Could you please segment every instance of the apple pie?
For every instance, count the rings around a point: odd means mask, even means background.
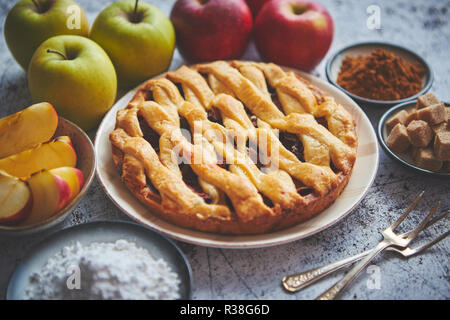
[[[226,234],[253,234],[269,232],[292,226],[321,212],[336,200],[348,182],[356,159],[357,138],[354,118],[330,96],[293,72],[288,72],[275,64],[238,61],[216,61],[211,63],[185,66],[143,83],[125,109],[117,111],[115,130],[110,135],[113,159],[127,188],[154,214],[177,225],[198,230]]]

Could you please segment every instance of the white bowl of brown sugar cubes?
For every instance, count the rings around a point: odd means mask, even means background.
[[[450,177],[450,105],[439,100],[433,93],[429,93],[419,96],[417,100],[405,102],[393,107],[385,113],[379,121],[378,132],[380,143],[387,154],[396,160],[409,167],[424,173]]]

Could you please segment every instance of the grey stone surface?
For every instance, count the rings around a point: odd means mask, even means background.
[[[309,238],[274,247],[246,250],[231,250],[208,248],[178,242],[192,266],[195,284],[194,299],[310,299],[315,297],[342,276],[340,272],[297,294],[288,294],[281,288],[280,281],[284,275],[318,266],[359,252],[375,245],[381,239],[379,232],[392,222],[399,209],[403,207],[421,190],[426,190],[426,195],[420,206],[423,212],[439,199],[442,209],[450,209],[450,180],[419,175],[406,169],[386,156],[381,149],[379,170],[376,179],[367,196],[353,212],[337,224]],[[442,100],[450,101],[450,66],[448,62],[450,53],[450,1],[364,1],[322,0],[333,17],[335,24],[335,38],[327,56],[344,46],[358,41],[377,40],[388,41],[411,48],[426,59],[435,71],[435,81],[432,89]],[[371,275],[364,271],[344,294],[343,299],[450,299],[449,256],[450,241],[447,239],[420,256],[405,260],[392,253],[386,253],[372,262],[380,268],[380,289],[370,289],[368,283]],[[27,89],[26,75],[12,58],[2,37],[0,44],[0,118],[30,105],[31,99]],[[73,225],[95,220],[110,219],[129,220],[104,194],[96,180],[84,200],[66,221],[52,231]],[[47,234],[41,234],[36,236],[13,239],[0,237],[0,297],[4,297],[9,278],[15,266],[29,249]],[[87,13],[91,24],[99,12],[112,1],[77,0]],[[366,26],[367,6],[377,4],[381,10],[381,30],[369,30]],[[13,6],[14,1],[0,0],[0,28],[3,35],[3,23],[8,10]],[[362,106],[375,126],[385,109]],[[174,1],[147,0],[161,8],[168,16]],[[243,58],[259,60],[255,47],[250,45]],[[171,69],[176,68],[184,62],[176,50]],[[324,62],[313,72],[324,79]],[[420,219],[417,215],[405,222],[406,226],[411,226]],[[425,231],[426,236],[431,236],[440,230],[436,227]],[[90,132],[92,138],[96,132]]]

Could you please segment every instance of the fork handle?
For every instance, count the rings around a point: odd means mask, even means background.
[[[337,298],[341,293],[357,276],[377,255],[385,249],[392,245],[392,243],[383,240],[374,248],[370,252],[367,256],[353,266],[351,270],[347,272],[345,276],[334,285],[318,297],[315,299],[320,300],[331,300]]]
[[[362,259],[364,257],[369,254],[373,250],[367,250],[363,252],[350,257],[345,258],[307,271],[296,274],[286,276],[282,279],[282,283],[285,289],[291,292],[296,292],[312,284],[318,280],[326,276],[331,273]]]

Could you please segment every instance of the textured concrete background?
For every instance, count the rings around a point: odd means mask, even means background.
[[[405,206],[422,189],[426,190],[426,195],[419,208],[424,211],[439,199],[444,210],[450,208],[450,180],[419,175],[404,168],[381,152],[380,165],[377,177],[367,196],[353,212],[337,224],[314,236],[288,244],[269,248],[245,250],[229,250],[206,248],[179,242],[192,266],[195,284],[194,299],[309,299],[314,298],[342,276],[343,271],[321,281],[316,285],[296,294],[288,294],[281,288],[280,279],[286,274],[309,269],[359,252],[375,245],[381,239],[379,232],[392,222],[399,209]],[[335,37],[328,56],[343,46],[359,41],[384,40],[411,48],[426,59],[435,71],[435,81],[432,89],[442,100],[450,101],[450,66],[448,62],[450,53],[450,1],[365,1],[321,0],[335,20]],[[371,275],[364,271],[344,294],[343,299],[450,299],[449,257],[450,241],[447,239],[420,256],[405,260],[392,253],[386,253],[376,259],[373,263],[380,268],[380,289],[371,289],[367,284]],[[0,118],[30,105],[31,99],[27,89],[26,75],[12,58],[2,37],[0,41]],[[52,231],[73,225],[95,220],[112,219],[129,220],[110,201],[95,180],[84,200],[66,221]],[[4,297],[8,281],[16,265],[31,246],[47,235],[41,235],[16,239],[0,238],[0,297]],[[367,7],[373,3],[381,7],[381,30],[370,30],[366,27]],[[99,12],[112,1],[77,0],[87,13],[91,24]],[[6,14],[16,1],[0,0],[0,28],[3,35],[3,25]],[[362,106],[375,126],[385,108],[375,109]],[[174,1],[159,0],[148,1],[160,7],[168,16]],[[243,58],[256,60],[260,59],[251,44]],[[184,62],[176,50],[171,69],[175,69]],[[324,62],[313,72],[324,79]],[[404,223],[411,226],[419,221],[417,214]],[[426,236],[431,236],[438,231],[438,227],[425,231]]]

